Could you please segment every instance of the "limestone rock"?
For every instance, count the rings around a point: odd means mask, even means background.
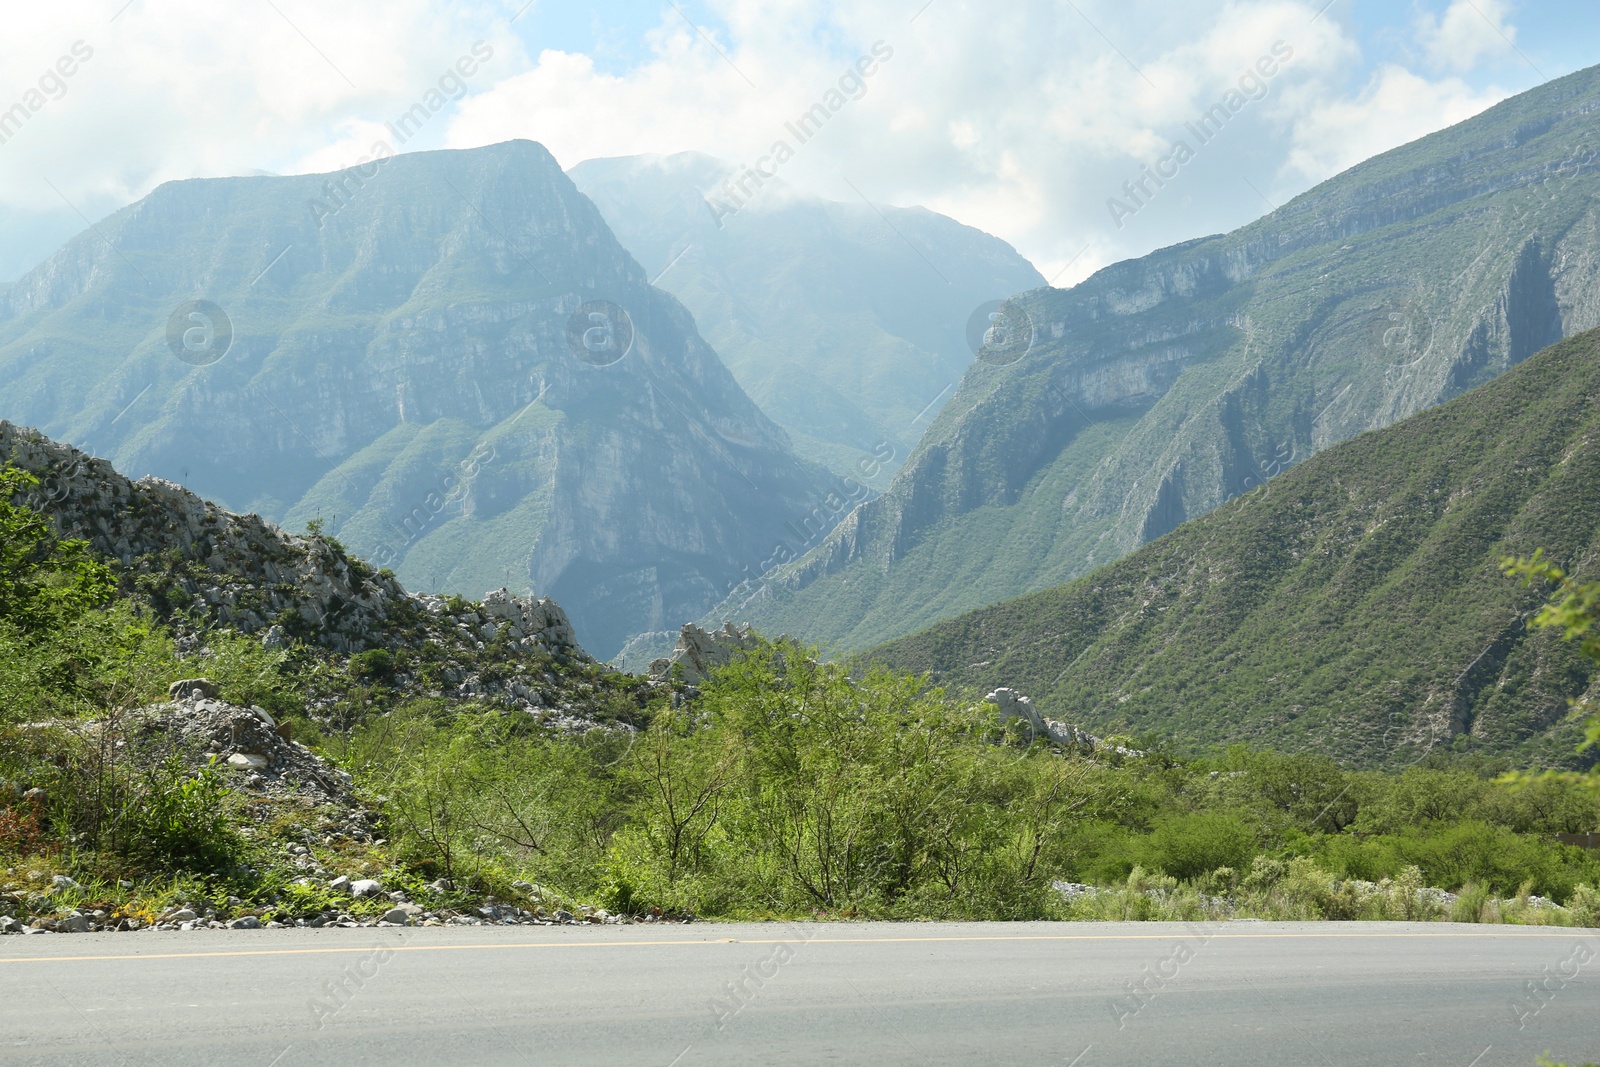
[[[1055,744],[1093,749],[1100,745],[1099,739],[1078,727],[1043,717],[1034,706],[1030,698],[1012,689],[1001,687],[985,695],[984,701],[997,707],[1002,727],[1011,721],[1020,720],[1027,725],[1031,739],[1045,739]]]
[[[170,700],[177,701],[207,699],[216,699],[220,692],[218,685],[209,679],[196,678],[177,681],[171,684],[168,689]]]
[[[685,623],[681,629],[677,645],[670,659],[655,660],[650,666],[650,674],[659,680],[670,677],[674,666],[681,664],[683,680],[690,685],[702,683],[715,668],[726,665],[739,653],[751,651],[758,647],[759,641],[748,625],[735,627],[730,621],[717,631],[708,631],[692,623]]]

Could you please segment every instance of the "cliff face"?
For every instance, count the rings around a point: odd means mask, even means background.
[[[649,286],[646,275],[540,145],[517,141],[484,149],[403,156],[332,175],[172,182],[78,238],[10,289],[0,331],[0,414],[113,460],[120,469],[173,479],[230,507],[296,526],[318,517],[352,549],[424,591],[533,590],[565,602],[586,645],[604,657],[632,634],[697,616],[770,555],[787,526],[836,494],[832,477],[792,454],[787,437],[744,394],[675,299]]]
[[[574,181],[596,204],[621,241],[664,287],[682,301],[742,386],[773,420],[787,429],[799,453],[878,490],[908,456],[973,358],[966,335],[969,318],[980,305],[1044,284],[1039,272],[1004,241],[925,209],[833,202],[799,193],[772,179],[747,204],[724,187],[738,168],[702,154],[591,159],[570,169]],[[744,204],[736,211],[714,212],[710,202]]]
[[[1501,373],[1541,347],[1600,323],[1600,141],[1592,134],[1600,97],[1600,67],[1526,93],[1466,122],[1362,164],[1235,233],[1199,240],[1107,268],[1071,290],[1035,290],[1012,299],[1004,313],[1023,342],[988,353],[968,370],[959,390],[885,494],[858,509],[823,546],[769,576],[756,595],[726,602],[708,617],[749,619],[758,626],[858,648],[973,607],[1060,582],[1110,562],[1331,445],[1436,404]]]

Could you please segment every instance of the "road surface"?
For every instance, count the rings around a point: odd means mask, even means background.
[[[1433,924],[1227,922],[1211,924],[799,924],[244,931],[16,936],[0,938],[0,1063],[137,1065],[244,1064],[268,1067],[434,1063],[535,1065],[898,1064],[1162,1065],[1426,1064],[1450,1067],[1530,1067],[1543,1050],[1575,1062],[1600,1058],[1600,931]]]

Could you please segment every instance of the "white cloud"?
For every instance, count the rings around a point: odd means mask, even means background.
[[[417,100],[475,40],[495,49],[465,99],[444,109],[407,148],[476,146],[521,136],[540,140],[567,166],[593,156],[698,150],[751,165],[783,138],[796,153],[780,170],[785,181],[835,198],[925,205],[1006,238],[1064,285],[1115,259],[1244,223],[1264,210],[1258,196],[1286,197],[1362,158],[1464,117],[1503,94],[1471,87],[1454,72],[1433,77],[1394,65],[1368,72],[1361,48],[1333,11],[1315,18],[1324,0],[1231,0],[1219,7],[1154,0],[1019,0],[1007,5],[935,0],[913,22],[905,0],[706,0],[715,17],[696,30],[668,5],[645,38],[647,59],[620,71],[568,50],[527,51],[505,22],[522,0],[344,0],[274,0],[288,21],[267,4],[219,5],[210,0],[138,0],[112,23],[118,0],[68,0],[54,5],[18,5],[0,42],[0,109],[7,106],[79,39],[94,47],[94,58],[0,150],[0,209],[60,210],[46,178],[92,216],[130,201],[170,178],[270,171],[307,172],[347,165],[368,154],[383,125]],[[1113,226],[1106,201],[1168,151],[1187,121],[1218,102],[1278,40],[1294,50],[1261,99],[1252,102],[1133,218]],[[1506,42],[1461,0],[1438,17],[1409,27],[1441,62],[1491,55]],[[804,145],[785,126],[839,87],[851,64],[880,41],[893,52]],[[1473,0],[1510,37],[1504,0]]]
[[[165,179],[295,169],[302,159],[326,158],[326,144],[415,100],[456,57],[479,38],[499,44],[510,70],[524,64],[514,43],[504,36],[495,3],[456,3],[446,9],[428,0],[348,0],[336,5],[290,0],[268,4],[220,5],[208,0],[137,0],[112,21],[121,3],[20,4],[7,12],[7,32],[0,40],[0,108],[8,107],[79,40],[93,54],[66,82],[66,93],[37,110],[0,150],[0,204],[47,209],[58,203],[46,179],[74,201],[120,204],[139,197]]]
[[[1418,38],[1433,69],[1463,72],[1472,70],[1486,57],[1499,56],[1512,50],[1517,30],[1510,24],[1507,0],[1453,0],[1438,17],[1424,14],[1418,20]]]
[[[1403,68],[1387,65],[1377,70],[1362,91],[1353,98],[1309,105],[1304,116],[1295,125],[1292,145],[1284,169],[1291,183],[1305,184],[1337,173],[1365,159],[1472,116],[1509,95],[1506,91],[1493,88],[1477,92],[1455,77],[1433,82]]]

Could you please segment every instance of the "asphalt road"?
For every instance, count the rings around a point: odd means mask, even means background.
[[[802,1064],[1260,1065],[1435,1064],[1451,1067],[1530,1067],[1545,1049],[1574,1062],[1600,1058],[1600,931],[1423,924],[789,924],[281,931],[61,935],[0,938],[0,1063],[110,1064],[389,1065],[420,1063],[605,1065]]]

